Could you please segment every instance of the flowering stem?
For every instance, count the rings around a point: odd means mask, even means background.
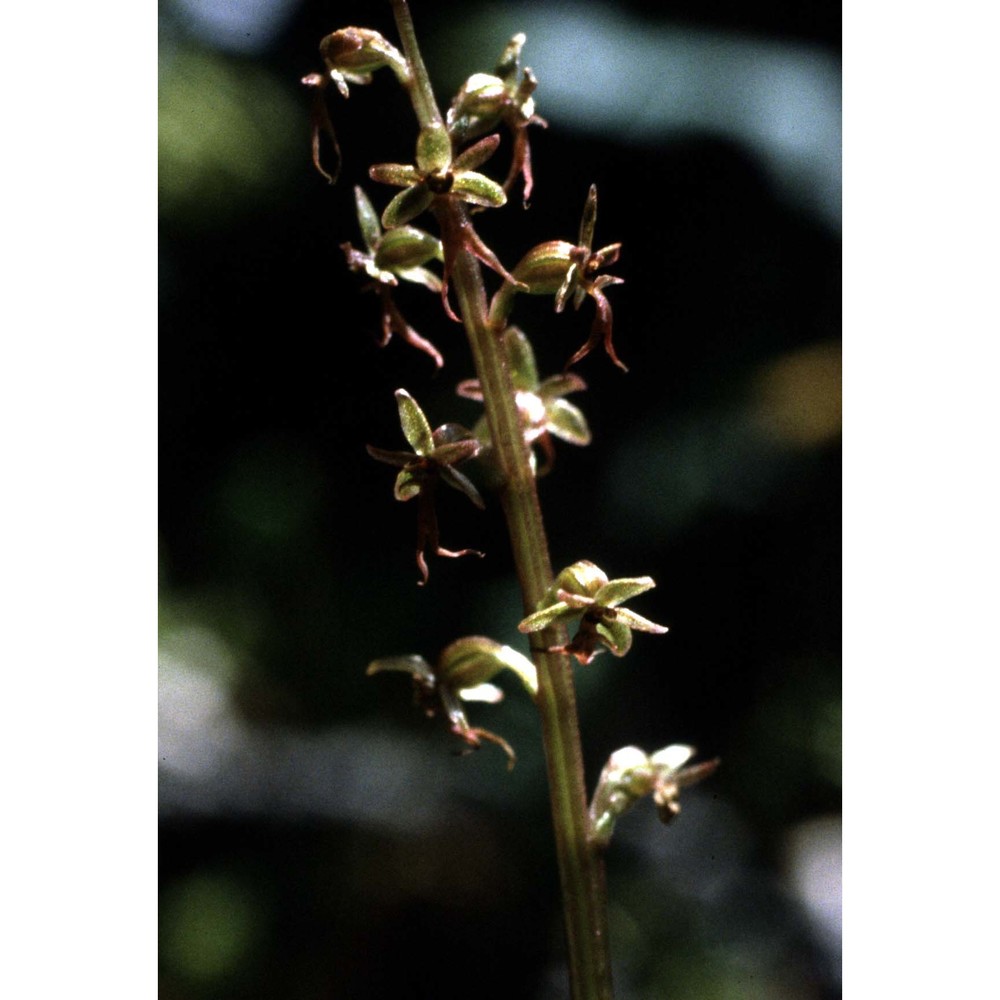
[[[589,840],[587,797],[571,660],[567,655],[547,651],[567,644],[566,628],[557,624],[531,636],[532,654],[538,673],[538,705],[548,773],[551,805],[564,907],[572,1000],[613,1000],[607,921],[607,898],[603,857]],[[465,205],[456,199],[438,199],[434,207],[444,240],[458,244],[445,249],[446,259],[453,259],[452,283],[471,348],[481,388],[490,437],[503,480],[500,496],[521,588],[525,614],[534,613],[553,579],[547,539],[509,366],[501,337],[502,327],[491,326],[481,265],[460,237],[473,231]],[[406,0],[392,0],[396,23],[412,75],[411,99],[422,128],[441,119],[420,53]]]
[[[532,654],[539,676],[538,704],[547,763],[554,830],[559,861],[573,1000],[608,1000],[612,997],[604,861],[588,841],[588,819],[584,773],[571,662],[568,656],[547,651],[567,644],[564,626],[553,626],[532,636]],[[546,534],[509,371],[500,337],[490,326],[480,264],[472,254],[462,248],[456,258],[453,281],[460,312],[469,337],[494,451],[504,479],[501,495],[526,615],[536,610],[553,578]],[[453,201],[444,203],[438,211],[456,216],[441,226],[444,232],[469,223],[463,205]]]
[[[404,52],[411,70],[411,82],[408,89],[421,129],[433,123],[440,123],[442,118],[435,99],[429,77],[421,56],[407,0],[392,0],[393,13],[403,46]]]

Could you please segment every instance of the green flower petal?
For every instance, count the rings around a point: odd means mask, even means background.
[[[441,292],[442,284],[441,278],[429,270],[423,267],[413,267],[415,268],[397,269],[395,273],[397,277],[410,282],[423,285],[433,292],[437,293]]]
[[[442,122],[432,122],[420,131],[416,147],[416,160],[417,166],[425,175],[431,173],[440,173],[448,170],[452,163],[452,147],[450,137]]]
[[[661,779],[667,779],[687,763],[696,752],[694,747],[686,745],[671,745],[653,753],[650,758],[650,762]]]
[[[521,51],[526,41],[526,34],[518,33],[512,37],[503,50],[496,67],[496,75],[506,83],[512,85],[516,84],[516,79]]]
[[[414,227],[402,225],[388,231],[379,241],[375,256],[375,262],[378,267],[393,271],[420,266],[433,259],[443,260],[443,250],[441,242],[432,235]]]
[[[370,445],[366,445],[366,449],[371,457],[379,461],[398,467],[405,467],[411,465],[415,457],[412,452],[393,451],[379,448]]]
[[[476,170],[480,166],[493,155],[500,143],[500,138],[499,134],[492,134],[480,140],[460,154],[455,160],[453,166],[456,173]]]
[[[556,292],[555,303],[555,312],[562,312],[570,295],[574,290],[581,291],[577,287],[580,268],[578,262],[573,262],[569,266],[566,272],[562,283]]]
[[[546,404],[547,429],[557,437],[570,443],[582,446],[590,445],[592,439],[589,427],[583,413],[575,406],[562,399],[556,398]]]
[[[590,249],[592,245],[597,213],[597,191],[596,184],[592,184],[589,190],[581,222],[578,245]]]
[[[466,476],[447,465],[442,465],[439,470],[442,480],[455,489],[463,493],[480,509],[485,509],[485,503],[473,484]]]
[[[381,183],[402,187],[411,187],[420,183],[423,175],[411,164],[386,163],[388,164],[376,164],[370,167],[369,172],[371,179]]]
[[[649,633],[658,634],[664,634],[668,631],[667,627],[659,625],[643,617],[628,609],[622,608],[618,608],[615,612],[617,621],[623,622],[630,628]]]
[[[596,625],[596,630],[604,645],[617,657],[622,657],[628,652],[632,644],[632,637],[630,627],[619,619],[611,621],[601,622]]]
[[[455,641],[442,652],[438,666],[438,675],[450,688],[457,689],[464,700],[473,700],[466,697],[467,690],[483,684],[496,676],[502,669],[509,669],[517,675],[532,696],[537,695],[537,676],[533,663],[513,648],[481,636],[469,636]]]
[[[422,656],[410,655],[382,658],[371,662],[366,669],[366,674],[370,676],[380,672],[402,672],[409,673],[429,686],[434,686],[434,673],[429,663]]]
[[[418,456],[429,456],[433,451],[435,446],[430,426],[421,408],[405,389],[399,389],[395,392],[401,425],[405,438]]]
[[[451,466],[474,457],[481,451],[481,443],[474,438],[468,436],[464,439],[435,446],[431,456],[435,462],[443,466]]]
[[[438,662],[438,674],[442,681],[455,689],[474,686],[492,679],[503,665],[496,660],[495,653],[501,644],[484,636],[467,636],[452,642],[441,652]]]
[[[587,388],[587,384],[578,374],[566,372],[548,377],[539,384],[536,391],[543,400],[550,400],[560,398],[575,392],[582,391]]]
[[[495,704],[503,700],[504,692],[495,685],[488,683],[482,683],[469,687],[465,687],[458,690],[459,697],[462,701]]]
[[[537,673],[533,662],[513,648],[507,645],[503,645],[496,652],[497,657],[501,660],[506,668],[514,672],[521,680],[527,690],[533,697],[537,696],[538,688]]]
[[[519,327],[509,325],[502,336],[511,370],[513,386],[517,390],[534,393],[538,390],[538,373],[533,350],[527,337]]]
[[[528,251],[514,269],[513,276],[520,282],[527,285],[528,294],[545,295],[556,293],[565,281],[568,270],[571,266],[573,252],[576,248],[568,242],[556,240],[539,244]]]
[[[649,576],[637,578],[623,578],[610,581],[601,586],[594,595],[595,602],[605,607],[614,608],[628,600],[655,587],[655,581]]]
[[[550,606],[535,612],[527,617],[519,623],[518,630],[523,633],[530,633],[540,631],[557,621],[571,619],[578,617],[582,614],[582,610],[572,608],[564,602],[559,601]]]
[[[382,235],[382,231],[377,214],[370,200],[360,186],[355,186],[354,190],[356,207],[360,230],[369,253],[374,254]]]
[[[589,560],[579,560],[559,573],[550,589],[554,592],[560,589],[572,593],[589,597],[593,597],[608,580],[607,576],[602,570]]]
[[[434,194],[423,184],[418,184],[414,187],[409,187],[397,194],[390,202],[384,211],[382,217],[382,225],[388,229],[408,223],[429,207],[433,200]]]
[[[461,200],[471,204],[486,207],[502,207],[506,202],[506,195],[502,187],[497,183],[484,175],[471,171],[456,174],[451,193]]]

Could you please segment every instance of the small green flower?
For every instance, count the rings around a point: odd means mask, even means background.
[[[400,468],[394,487],[394,497],[403,502],[419,497],[416,560],[422,575],[419,585],[425,585],[429,576],[424,550],[429,548],[432,554],[453,558],[469,555],[482,557],[483,553],[470,549],[451,551],[441,547],[434,498],[439,480],[463,493],[480,509],[484,508],[484,502],[474,485],[453,466],[480,453],[482,445],[468,430],[455,423],[444,424],[432,432],[424,413],[414,399],[403,388],[395,392],[403,432],[413,452],[391,451],[368,445],[366,450],[374,459]]]
[[[443,358],[434,345],[407,323],[392,297],[392,289],[398,286],[398,279],[423,285],[436,293],[441,293],[442,280],[423,265],[432,260],[444,261],[441,241],[430,234],[410,226],[401,226],[383,233],[378,216],[364,191],[357,185],[354,190],[358,220],[365,247],[364,251],[356,250],[351,243],[341,244],[349,269],[366,274],[373,281],[366,289],[374,290],[380,297],[382,308],[382,335],[379,346],[386,346],[394,331],[406,342],[432,357],[439,368],[443,365]]]
[[[382,222],[386,229],[405,224],[430,207],[436,197],[450,197],[473,205],[485,207],[500,207],[506,203],[506,196],[501,186],[476,170],[494,153],[500,141],[499,135],[487,136],[453,158],[451,139],[444,124],[433,123],[421,130],[417,143],[415,165],[394,164],[376,164],[370,168],[370,176],[375,181],[405,188],[389,202],[382,216]]]
[[[683,766],[697,753],[693,747],[678,744],[666,747],[649,756],[639,748],[632,746],[619,749],[610,756],[600,776],[590,807],[590,840],[597,846],[606,847],[610,841],[617,820],[645,795],[652,794],[661,821],[668,823],[680,813],[679,796],[681,789],[692,785],[711,775],[719,765],[718,759],[687,767]]]
[[[582,359],[602,340],[606,352],[614,363],[623,370],[628,370],[617,356],[612,342],[613,326],[612,310],[603,290],[612,285],[623,283],[623,278],[596,273],[619,260],[621,243],[612,244],[595,251],[591,250],[596,221],[597,203],[597,185],[591,185],[580,227],[579,239],[576,245],[560,240],[543,243],[530,250],[514,268],[513,275],[530,294],[555,295],[555,311],[562,312],[571,297],[576,310],[588,296],[595,301],[596,312],[588,340],[567,362],[567,367]],[[495,311],[504,312],[509,309],[510,296],[518,289],[503,286],[494,305]]]
[[[449,131],[459,144],[491,130],[501,123],[507,126],[513,138],[514,148],[511,166],[502,188],[507,192],[519,174],[524,181],[523,201],[526,206],[533,187],[530,152],[527,129],[532,124],[545,127],[547,123],[535,114],[533,94],[538,84],[531,70],[526,67],[519,81],[520,55],[527,36],[520,32],[512,38],[503,51],[493,74],[475,73],[467,79],[453,101],[447,116]]]
[[[381,67],[390,67],[404,86],[410,82],[409,66],[401,52],[378,32],[367,28],[347,27],[325,36],[320,42],[320,52],[330,78],[345,99],[349,97],[348,83],[366,85],[372,83],[372,73]]]
[[[457,640],[444,649],[433,668],[423,657],[414,655],[383,658],[369,664],[366,673],[370,676],[380,672],[393,671],[409,673],[413,679],[416,704],[431,718],[443,711],[450,724],[450,731],[463,740],[469,749],[477,749],[484,739],[499,745],[508,756],[508,768],[513,768],[516,756],[507,741],[487,730],[473,727],[469,724],[462,702],[499,703],[503,698],[503,691],[490,682],[501,670],[508,669],[517,676],[533,699],[537,696],[537,674],[533,663],[513,648],[481,636],[471,636]]]
[[[506,350],[526,443],[540,446],[546,462],[536,474],[545,475],[550,471],[555,459],[555,452],[551,436],[584,447],[591,442],[591,434],[583,413],[575,406],[564,399],[565,395],[586,389],[586,383],[578,375],[566,373],[539,380],[533,351],[527,337],[517,326],[509,326],[502,336]],[[482,402],[483,394],[479,380],[471,379],[458,384],[457,391],[460,396]],[[490,439],[484,418],[474,428],[475,435],[485,443]],[[533,470],[537,464],[533,451],[531,457]]]
[[[418,136],[415,165],[379,164],[370,167],[370,176],[375,181],[405,188],[389,202],[382,216],[382,224],[388,229],[406,224],[441,199],[450,199],[481,207],[500,207],[506,203],[506,194],[501,186],[475,169],[487,160],[497,148],[501,138],[496,134],[487,136],[453,158],[452,141],[444,124],[437,122],[424,127]],[[442,289],[442,301],[447,314],[457,322],[459,318],[450,307],[447,296],[448,283],[459,249],[465,249],[509,282],[517,283],[488,246],[483,242],[467,218],[457,223],[443,214],[438,220],[449,227],[444,244],[446,248]]]
[[[311,73],[302,78],[302,83],[314,90],[312,114],[312,160],[317,171],[331,184],[335,182],[339,173],[342,157],[324,96],[327,85],[332,81],[345,99],[349,97],[348,83],[363,85],[371,83],[373,71],[383,67],[390,67],[404,86],[409,86],[411,79],[409,65],[402,54],[379,33],[366,28],[348,27],[325,36],[320,43],[320,52],[326,68],[326,73]],[[320,137],[324,133],[328,136],[336,157],[336,166],[332,175],[322,166]]]
[[[655,584],[651,577],[623,578],[609,581],[605,573],[591,561],[581,560],[560,572],[550,588],[541,608],[524,619],[517,628],[524,633],[538,632],[556,623],[579,621],[578,632],[569,644],[554,650],[575,656],[581,664],[588,664],[600,652],[597,645],[602,645],[618,657],[624,656],[632,646],[632,629],[663,635],[668,629],[618,605],[653,588]]]

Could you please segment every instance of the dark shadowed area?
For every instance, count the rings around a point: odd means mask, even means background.
[[[379,302],[346,267],[340,243],[361,244],[351,188],[361,182],[380,211],[395,190],[366,180],[371,162],[412,162],[416,128],[410,106],[389,72],[328,102],[344,156],[341,179],[330,187],[310,164],[310,94],[298,80],[321,67],[319,38],[345,25],[371,26],[397,41],[388,3],[163,0],[160,45],[160,944],[162,1000],[364,1000],[391,997],[448,1000],[566,997],[561,914],[538,725],[529,699],[506,680],[504,704],[470,706],[471,720],[507,738],[519,757],[512,773],[494,745],[463,757],[443,725],[416,711],[404,676],[364,674],[375,657],[437,653],[458,635],[483,634],[527,651],[516,626],[523,614],[497,502],[487,493],[484,513],[450,490],[438,498],[443,545],[484,550],[485,559],[432,560],[426,588],[414,563],[415,506],[392,499],[393,469],[369,459],[364,447],[405,448],[392,392],[406,387],[434,424],[477,421],[482,408],[453,390],[474,374],[461,327],[443,316],[438,297],[413,284],[396,296],[409,321],[444,353],[444,369],[396,338],[378,348]],[[607,289],[625,375],[599,349],[574,366],[589,388],[574,396],[594,435],[586,449],[556,441],[557,462],[539,487],[556,567],[591,558],[615,578],[651,574],[658,586],[629,606],[671,629],[666,636],[638,635],[627,659],[603,655],[576,672],[589,786],[615,748],[689,743],[723,763],[714,777],[685,794],[681,816],[664,828],[648,800],[620,820],[607,858],[618,1000],[832,1000],[840,996],[840,9],[834,5],[699,3],[414,3],[415,24],[442,105],[470,73],[489,70],[514,32],[528,34],[522,60],[538,76],[537,109],[549,127],[531,129],[535,188],[527,211],[518,198],[476,217],[480,234],[508,267],[543,239],[575,240],[589,184],[600,190],[595,246],[622,241],[618,286]],[[555,315],[551,298],[519,296],[513,317],[532,339],[542,376],[558,372],[589,332],[593,303]],[[508,139],[482,170],[502,180],[511,155]]]

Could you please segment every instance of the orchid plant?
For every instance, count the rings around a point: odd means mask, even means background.
[[[344,99],[381,69],[389,69],[411,99],[417,122],[413,163],[378,163],[368,170],[370,180],[399,189],[378,212],[360,185],[354,199],[363,248],[341,244],[349,269],[366,278],[381,302],[381,347],[389,346],[393,334],[443,367],[441,351],[407,322],[395,298],[403,283],[440,295],[444,314],[464,326],[477,375],[458,384],[458,395],[483,403],[483,416],[471,430],[451,421],[434,429],[406,387],[395,392],[401,429],[410,451],[368,445],[370,457],[398,469],[392,493],[397,501],[417,501],[416,560],[422,586],[430,583],[429,557],[480,555],[476,550],[442,547],[434,498],[442,481],[484,510],[495,496],[505,517],[525,615],[511,635],[528,636],[528,652],[477,634],[454,640],[433,663],[414,653],[386,655],[369,663],[368,674],[408,673],[418,706],[427,716],[443,718],[465,752],[487,743],[500,747],[512,767],[516,752],[502,736],[469,722],[466,704],[499,702],[503,692],[491,682],[503,669],[514,674],[539,712],[548,768],[553,825],[563,889],[570,985],[574,1000],[609,1000],[612,990],[603,859],[617,819],[643,796],[651,796],[664,822],[678,814],[680,790],[709,775],[718,762],[690,765],[695,749],[676,743],[650,755],[632,746],[611,753],[588,808],[573,673],[574,662],[588,667],[605,649],[620,659],[630,651],[634,631],[661,635],[668,630],[622,605],[656,586],[649,576],[614,578],[586,558],[554,573],[535,483],[555,465],[554,438],[580,447],[589,444],[592,434],[582,410],[564,397],[587,389],[583,378],[569,370],[600,346],[614,365],[627,372],[613,345],[612,308],[605,291],[623,280],[606,272],[621,256],[620,242],[593,249],[597,217],[597,186],[589,187],[575,243],[557,238],[528,248],[510,271],[476,232],[476,212],[502,209],[519,178],[525,208],[534,189],[528,129],[546,124],[535,111],[536,77],[520,64],[526,37],[518,33],[505,45],[493,70],[470,75],[442,115],[423,64],[406,0],[391,0],[402,47],[368,28],[348,27],[332,32],[319,43],[324,69],[302,79],[313,91],[313,161],[331,183],[339,173],[340,151],[328,102],[330,85]],[[519,294],[553,295],[556,314],[592,299],[595,313],[588,335],[561,372],[540,378],[529,336],[510,319]],[[509,134],[511,158],[502,182],[484,172],[504,143],[499,127]],[[480,466],[483,493],[457,465]],[[329,171],[321,161],[324,134],[337,160]],[[488,296],[483,265],[495,274],[500,286]]]

